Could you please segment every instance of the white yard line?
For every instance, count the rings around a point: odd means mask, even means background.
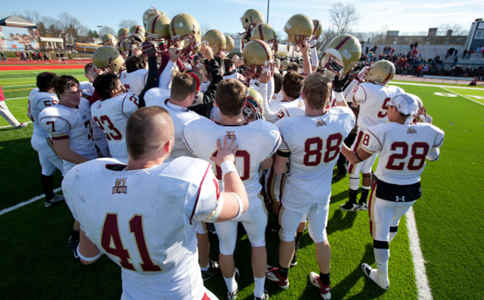
[[[46,196],[43,194],[36,196],[28,200],[17,204],[11,207],[0,210],[0,216],[5,214],[22,207],[26,205],[30,204],[44,198]],[[54,192],[57,192],[61,190],[61,188],[59,187],[55,189],[54,188]]]
[[[425,267],[425,263],[421,248],[413,208],[412,206],[408,211],[406,221],[410,245],[410,249],[412,256],[414,267],[415,276],[418,293],[418,300],[432,300],[433,298],[431,293],[431,289],[429,285]]]
[[[6,101],[17,100],[23,99],[27,99],[29,97],[27,96],[22,96],[24,97],[19,97],[7,98]]]
[[[444,90],[450,93],[457,94],[457,95],[466,99],[473,102],[484,106],[484,103],[478,101],[473,99],[469,96],[461,94],[457,92],[444,87],[440,87]]]
[[[9,125],[5,125],[7,126],[0,126],[0,129],[13,128],[13,126]],[[23,123],[29,124],[33,122],[30,121],[28,121],[26,122]]]
[[[390,84],[406,85],[419,86],[435,87],[448,88],[470,89],[473,90],[479,90],[483,91],[484,89],[484,88],[469,87],[461,86],[440,85],[438,84],[419,83],[407,82],[399,82],[391,81]]]

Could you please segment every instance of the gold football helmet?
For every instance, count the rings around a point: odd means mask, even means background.
[[[230,35],[225,35],[226,42],[225,51],[227,51],[229,54],[235,47],[235,43],[233,39]]]
[[[170,20],[166,15],[162,14],[158,15],[153,15],[149,17],[146,24],[145,23],[146,28],[147,36],[153,39],[169,39],[170,37]]]
[[[247,90],[246,102],[242,110],[243,114],[247,121],[252,121],[260,119],[263,119],[264,107],[264,100],[260,93],[253,88],[249,87]]]
[[[139,25],[135,25],[130,28],[130,37],[133,38],[137,39],[141,43],[145,41],[145,29],[143,26]]]
[[[115,37],[111,34],[106,34],[102,36],[103,45],[106,46],[116,47],[117,45],[117,41],[116,37]]]
[[[335,76],[337,76],[341,79],[344,77],[355,67],[361,56],[361,45],[358,39],[352,35],[348,34],[343,34],[332,39],[328,44],[323,52],[322,57],[320,60],[320,65]]]
[[[127,28],[121,28],[119,29],[117,34],[118,38],[119,41],[123,40],[127,38],[129,34],[129,29]]]
[[[124,65],[124,60],[117,49],[109,46],[104,46],[97,49],[93,57],[93,62],[98,68],[106,70],[107,69],[112,71],[115,73],[119,73]]]
[[[214,53],[214,54],[218,54],[226,48],[226,38],[223,33],[218,30],[214,29],[207,31],[203,37],[203,41],[208,43],[208,44],[212,49]]]
[[[170,33],[172,41],[176,43],[182,43],[181,47],[185,48],[191,45],[196,45],[200,44],[201,40],[201,35],[199,23],[197,21],[194,17],[188,14],[182,13],[184,14],[179,14],[174,17],[173,18],[170,23]]]
[[[143,13],[143,24],[147,32],[150,25],[149,22],[152,18],[158,15],[164,15],[164,13],[153,7],[148,9]]]
[[[284,27],[285,32],[288,34],[288,41],[291,43],[296,45],[300,43],[305,40],[309,40],[313,32],[314,28],[312,20],[306,16],[301,14],[296,14],[290,18],[287,22]]]
[[[277,53],[278,43],[277,37],[275,32],[270,25],[266,24],[257,24],[252,31],[251,36],[251,40],[262,40],[266,42],[270,45],[271,45],[273,51]]]
[[[374,82],[379,84],[384,85],[390,80],[392,79],[396,71],[394,64],[392,62],[383,59],[378,61],[371,65],[367,75],[366,76],[366,80],[370,82]]]
[[[313,19],[313,25],[314,27],[312,35],[313,39],[318,40],[322,32],[322,26],[318,19]]]
[[[247,31],[251,31],[257,24],[261,24],[265,22],[263,16],[258,10],[254,9],[248,9],[243,15],[241,18],[241,22],[243,27]]]
[[[244,60],[247,65],[254,65],[259,66],[264,65],[268,62],[272,61],[273,59],[272,51],[267,43],[261,40],[252,40],[246,44],[243,50],[243,54]]]

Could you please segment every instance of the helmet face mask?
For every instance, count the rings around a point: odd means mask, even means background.
[[[327,47],[323,52],[323,55],[321,59],[321,67],[330,72],[331,72],[341,79],[344,77],[355,67],[361,56],[361,44],[354,36],[347,34],[336,37],[330,41]],[[344,68],[342,70],[338,70],[339,68],[335,65],[338,64]]]

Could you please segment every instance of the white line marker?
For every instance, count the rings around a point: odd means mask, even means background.
[[[11,207],[4,209],[0,211],[0,216],[17,209],[29,204],[30,204],[44,198],[45,196],[45,194],[41,194],[41,195],[36,196],[28,200],[17,204]],[[61,188],[59,187],[55,189],[54,188],[54,192],[57,192],[61,190]]]
[[[418,300],[431,300],[433,299],[427,277],[426,273],[425,264],[424,258],[420,246],[420,242],[417,229],[413,207],[411,207],[406,215],[408,235],[409,237],[410,249],[412,256],[414,267],[415,277],[418,293]]]
[[[22,96],[24,97],[19,97],[7,98],[6,101],[17,100],[23,99],[27,99],[29,97],[27,96]]]
[[[440,87],[444,90],[451,93],[454,93],[462,97],[467,100],[471,101],[480,105],[484,106],[484,103],[478,101],[473,99],[469,96],[461,94],[447,88],[443,87]]]
[[[408,82],[401,82],[391,81],[390,84],[406,85],[421,86],[432,87],[451,88],[467,89],[476,90],[484,90],[484,88],[478,88],[462,86],[441,85],[435,84],[418,83]]]
[[[14,127],[10,125],[5,125],[7,126],[0,126],[0,129],[13,128],[14,128]],[[28,121],[26,122],[23,123],[29,124],[33,122],[30,121]]]

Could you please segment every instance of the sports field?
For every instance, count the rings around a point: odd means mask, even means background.
[[[395,83],[404,89],[421,97],[435,124],[444,130],[446,135],[439,162],[429,162],[423,175],[422,198],[413,206],[427,279],[434,299],[484,299],[484,202],[482,197],[484,190],[484,89],[457,87],[408,84]],[[3,275],[0,284],[0,299],[120,299],[121,281],[119,268],[105,257],[93,265],[83,266],[76,262],[65,243],[73,220],[66,205],[62,204],[46,209],[41,200],[9,212],[3,210],[41,194],[40,179],[40,168],[36,155],[30,144],[32,125],[20,130],[10,129],[4,119],[0,119],[0,181],[3,187],[0,191],[0,244],[2,251],[0,266]],[[359,266],[361,262],[374,263],[367,213],[343,212],[337,208],[347,199],[348,182],[346,178],[333,184],[331,207],[327,230],[332,248],[332,268],[331,275],[333,299],[417,299],[419,294],[416,278],[406,223],[403,219],[397,235],[391,246],[390,269],[390,289],[384,292],[364,278]],[[319,295],[307,280],[309,272],[318,270],[311,239],[306,232],[302,240],[302,247],[298,253],[299,263],[289,273],[290,287],[287,291],[278,291],[269,283],[265,283],[273,299],[318,299]],[[3,88],[11,112],[21,121],[27,121],[27,95],[34,86],[36,73],[43,71],[0,71],[0,84]],[[244,236],[238,243],[239,250],[236,254],[236,264],[241,272],[239,299],[251,299],[253,290],[248,239]],[[267,239],[269,263],[277,263],[277,235],[269,235]],[[221,299],[225,299],[225,287],[222,277],[209,280],[208,285]],[[54,72],[74,75],[80,80],[86,80],[81,69],[62,69]],[[59,175],[57,185],[61,185]]]

